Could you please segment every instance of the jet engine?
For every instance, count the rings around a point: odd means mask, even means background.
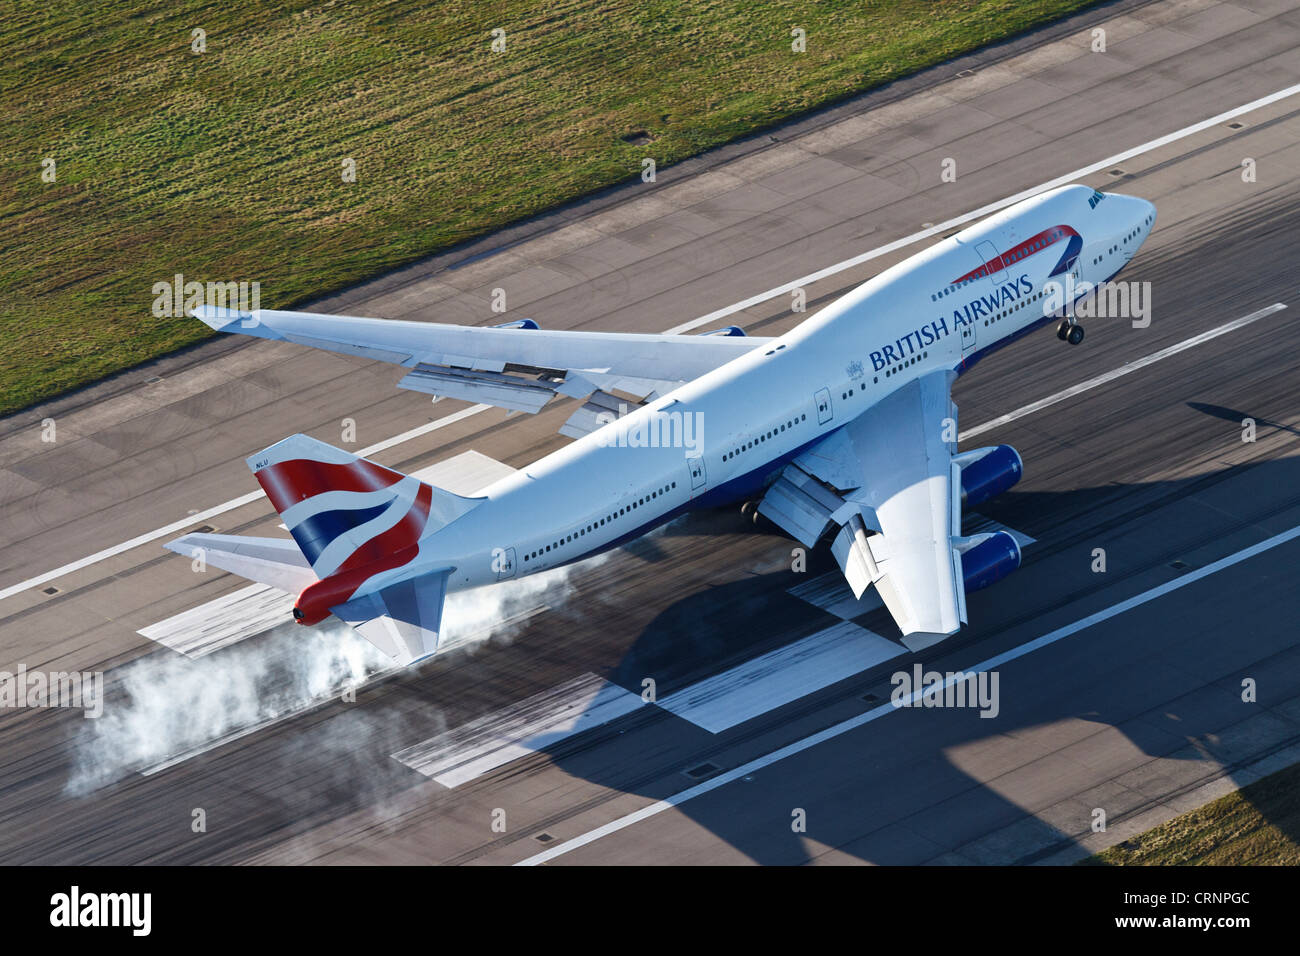
[[[1008,444],[977,449],[957,455],[953,459],[960,466],[961,496],[963,506],[976,506],[1008,490],[1021,479],[1023,471],[1022,459],[1016,450]]]
[[[990,586],[1019,568],[1021,561],[1021,550],[1015,538],[1006,531],[997,531],[977,538],[961,553],[962,574],[965,590],[971,592]]]

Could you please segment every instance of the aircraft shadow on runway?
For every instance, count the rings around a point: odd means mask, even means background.
[[[810,861],[810,848],[831,847],[871,863],[919,863],[970,844],[963,857],[984,862],[1030,863],[1069,848],[1090,827],[1093,806],[1106,810],[1111,822],[1157,804],[1179,788],[1155,771],[1143,779],[1098,772],[1068,829],[1039,818],[1002,794],[997,777],[1012,770],[1005,747],[991,746],[1050,724],[1088,723],[1112,728],[1143,756],[1206,763],[1204,775],[1169,771],[1177,781],[1208,776],[1223,765],[1231,778],[1252,748],[1250,732],[1221,729],[1291,699],[1300,689],[1294,661],[1275,667],[1272,661],[1295,643],[1282,614],[1255,607],[1238,617],[1220,615],[1233,630],[1199,626],[1216,615],[1204,607],[1210,584],[1196,586],[1196,601],[1181,601],[1166,630],[1151,633],[1151,614],[1165,614],[1165,604],[1127,612],[1004,667],[1001,713],[989,720],[970,710],[919,709],[889,715],[675,808],[756,863],[796,864]],[[618,722],[550,748],[553,763],[576,778],[660,800],[889,699],[891,674],[919,662],[939,671],[962,669],[1107,605],[1085,600],[1098,581],[1082,574],[1050,593],[1019,593],[1034,564],[1124,531],[1133,518],[1233,477],[1261,489],[1300,488],[1300,458],[1292,457],[1166,483],[1085,488],[1064,494],[1010,492],[982,513],[1033,534],[1046,523],[1059,530],[1027,549],[1025,568],[991,589],[970,596],[971,628],[920,655],[905,654],[823,692],[714,735],[682,718],[666,713],[660,726],[625,731],[641,737],[620,742]],[[648,625],[608,680],[639,695],[645,675],[654,675],[661,697],[773,648],[769,640],[801,616],[824,628],[838,619],[788,594],[788,589],[835,566],[822,543],[807,573],[781,572],[750,577],[676,601]],[[1058,696],[1052,673],[1033,673],[1035,659],[1060,649],[1073,667],[1094,667],[1096,682],[1079,696]],[[1159,543],[1143,566],[1158,575],[1114,601],[1199,567],[1177,559],[1190,550],[1170,543],[1167,554]],[[1034,752],[1022,760],[1046,759],[1036,786],[1041,789],[1057,774],[1085,776],[1092,771],[1081,761],[1054,772],[1049,761],[1068,757]],[[882,610],[853,620],[879,635],[897,639],[898,631]],[[682,749],[680,772],[651,772],[655,754],[671,754]],[[1241,681],[1248,676],[1258,683],[1259,704],[1241,701]],[[1127,770],[1145,761],[1119,755],[1109,733],[1109,759]],[[796,806],[807,811],[807,833],[795,833],[790,823]],[[1300,830],[1294,818],[1277,822],[1292,841],[1300,842]],[[1033,677],[1021,700],[1011,674]],[[997,643],[998,633],[1019,626],[1015,643]],[[1082,609],[1063,618],[1053,612],[1078,599]],[[637,837],[630,831],[610,838],[634,847]],[[1086,527],[1095,513],[1112,529]],[[1075,729],[1070,739],[1088,737],[1096,728]],[[996,753],[981,765],[981,749]],[[703,765],[702,777],[686,773]],[[878,703],[860,699],[871,691]]]
[[[1244,424],[1247,419],[1254,420],[1257,429],[1275,430],[1294,435],[1300,435],[1300,430],[1268,419],[1255,417],[1246,412],[1214,404],[1190,401],[1185,404],[1195,410],[1219,419],[1236,423],[1244,428]]]

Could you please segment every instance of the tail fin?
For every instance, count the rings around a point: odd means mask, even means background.
[[[319,579],[351,571],[412,548],[423,536],[446,525],[478,505],[482,499],[470,499],[445,491],[300,433],[280,441],[248,459],[249,466]]]

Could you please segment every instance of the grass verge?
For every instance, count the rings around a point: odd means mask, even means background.
[[[1300,763],[1269,775],[1230,794],[1080,862],[1086,865],[1300,865]]]
[[[152,316],[153,286],[181,272],[189,281],[259,281],[262,307],[284,307],[345,286],[638,174],[645,156],[664,166],[744,134],[1086,7],[1096,0],[862,0],[756,4],[746,0],[555,0],[551,3],[389,0],[369,4],[112,0],[86,5],[12,0],[0,20],[0,329],[0,416],[210,335],[194,320]],[[795,27],[806,30],[806,53],[791,51]],[[495,28],[505,30],[505,52],[491,50]],[[355,161],[356,182],[343,181],[343,160]],[[205,52],[195,52],[194,30],[204,30]]]

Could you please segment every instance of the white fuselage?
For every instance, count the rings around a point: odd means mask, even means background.
[[[483,490],[486,502],[422,540],[418,559],[391,574],[409,579],[424,569],[454,566],[448,589],[458,590],[552,569],[635,537],[688,509],[756,497],[793,456],[863,413],[910,380],[938,369],[967,370],[978,356],[1037,325],[1058,320],[1060,289],[1110,280],[1128,261],[1154,225],[1155,210],[1151,202],[1075,186],[1063,187],[1019,203],[880,273],[782,336],[690,382]]]

